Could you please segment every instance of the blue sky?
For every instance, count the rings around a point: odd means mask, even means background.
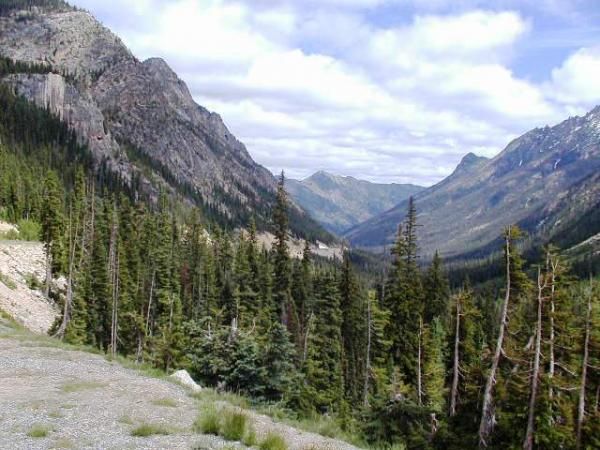
[[[600,102],[600,1],[596,0],[280,0],[75,0],[76,5],[87,9],[120,36],[138,58],[163,57],[188,85],[197,102],[221,115],[232,132],[246,144],[253,158],[276,173],[283,168],[289,176],[300,179],[320,170],[381,182],[432,184],[448,175],[466,152],[493,157],[513,138],[536,126],[556,123],[571,115],[582,114]]]

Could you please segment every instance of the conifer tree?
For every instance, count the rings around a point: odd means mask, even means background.
[[[424,295],[424,320],[428,325],[437,317],[443,320],[447,317],[448,312],[449,290],[448,281],[444,273],[441,258],[436,250],[431,264],[424,277],[423,283]]]
[[[392,340],[392,353],[394,362],[404,381],[412,384],[414,388],[415,398],[418,397],[418,388],[415,384],[418,378],[419,328],[420,319],[423,309],[421,277],[417,263],[416,210],[414,202],[411,197],[405,223],[399,226],[397,239],[393,250],[394,260],[386,290],[385,305],[391,314],[389,330],[389,335]]]
[[[340,298],[334,276],[329,273],[322,273],[315,281],[315,310],[319,312],[316,317],[315,324],[309,339],[308,358],[306,364],[306,378],[308,385],[308,399],[319,412],[340,411],[343,395],[343,377],[341,364],[342,348]]]
[[[283,170],[278,181],[276,203],[273,217],[275,225],[275,234],[274,257],[273,267],[274,271],[273,284],[273,298],[275,302],[277,316],[284,325],[288,326],[290,299],[290,264],[288,246],[287,242],[288,236],[288,205],[287,194],[285,190],[285,178]]]
[[[346,250],[343,257],[341,275],[339,280],[340,306],[342,317],[341,329],[343,349],[343,370],[346,400],[352,404],[360,402],[362,395],[362,385],[364,365],[365,331],[363,300],[358,283],[351,265],[349,255]]]
[[[46,277],[44,291],[45,297],[49,296],[50,287],[53,271],[56,267],[60,267],[61,253],[61,238],[63,231],[63,219],[62,214],[63,210],[62,201],[62,197],[57,174],[53,171],[49,171],[44,182],[44,191],[41,215],[42,236],[46,257]]]

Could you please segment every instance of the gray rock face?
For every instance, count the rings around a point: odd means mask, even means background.
[[[43,108],[47,108],[68,124],[77,134],[83,142],[87,142],[90,148],[97,157],[111,157],[118,151],[119,146],[104,126],[104,115],[87,91],[80,92],[75,86],[66,82],[65,78],[61,75],[51,73],[42,75],[38,74],[29,75],[25,74],[10,75],[3,80],[7,83],[12,85],[16,92]]]
[[[328,230],[340,235],[345,231],[358,224],[391,208],[403,200],[423,189],[422,187],[408,184],[379,184],[353,178],[334,175],[321,171],[302,181],[288,180],[287,189],[295,201],[305,209]]]
[[[110,165],[127,178],[138,162],[131,162],[125,146],[132,146],[168,170],[174,179],[200,194],[202,200],[230,216],[238,214],[240,208],[255,212],[257,219],[268,214],[276,182],[268,170],[254,162],[243,144],[230,133],[219,116],[196,104],[185,85],[162,59],[154,58],[140,63],[117,37],[99,23],[88,12],[67,9],[35,10],[26,14],[16,12],[0,18],[0,54],[22,61],[34,63],[47,63],[65,75],[13,75],[4,79],[21,95],[41,106],[48,107],[66,121],[89,146],[99,161],[108,157]]]
[[[530,232],[548,232],[559,228],[560,220],[585,214],[600,203],[600,194],[597,187],[600,170],[600,106],[583,117],[573,117],[555,126],[535,129],[514,140],[498,155],[492,159],[479,158],[468,154],[452,175],[436,185],[415,195],[419,223],[423,226],[418,229],[421,249],[425,255],[431,255],[436,249],[446,256],[455,256],[488,248],[507,225],[517,223]],[[393,209],[350,230],[346,235],[354,245],[369,247],[380,247],[393,241],[397,226],[405,216],[407,205],[403,202]]]

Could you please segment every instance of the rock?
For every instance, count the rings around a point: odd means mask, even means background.
[[[188,388],[194,392],[200,392],[203,388],[197,384],[192,378],[187,371],[182,369],[175,372],[168,377],[175,381],[183,386]]]

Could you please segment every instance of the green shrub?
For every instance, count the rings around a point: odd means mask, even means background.
[[[18,231],[14,230],[10,230],[0,234],[0,239],[7,240],[19,240],[19,235]]]
[[[41,233],[41,225],[35,221],[23,219],[18,221],[17,225],[18,231],[19,229],[18,237],[20,240],[31,241],[39,241]]]
[[[287,450],[288,448],[286,443],[284,439],[279,435],[271,432],[260,442],[259,447],[260,450]]]
[[[25,275],[25,280],[28,287],[33,290],[37,290],[42,289],[43,285],[37,278],[33,273],[30,273]]]
[[[199,415],[194,424],[194,431],[204,434],[209,434],[218,435],[220,431],[220,424],[219,415],[217,410],[214,405],[207,405]]]
[[[229,410],[224,412],[221,432],[223,437],[227,440],[240,441],[244,437],[246,430],[248,419],[245,413],[238,411],[233,411]]]
[[[253,425],[249,424],[245,435],[243,439],[242,438],[242,443],[248,447],[252,447],[256,445],[258,441],[257,442],[257,437],[255,429]]]
[[[49,426],[42,424],[34,424],[29,430],[27,433],[28,436],[34,438],[42,438],[47,437],[51,429]]]
[[[158,424],[151,424],[145,423],[138,426],[131,431],[131,436],[142,437],[147,437],[153,435],[167,435],[171,433],[167,428],[162,425]]]

